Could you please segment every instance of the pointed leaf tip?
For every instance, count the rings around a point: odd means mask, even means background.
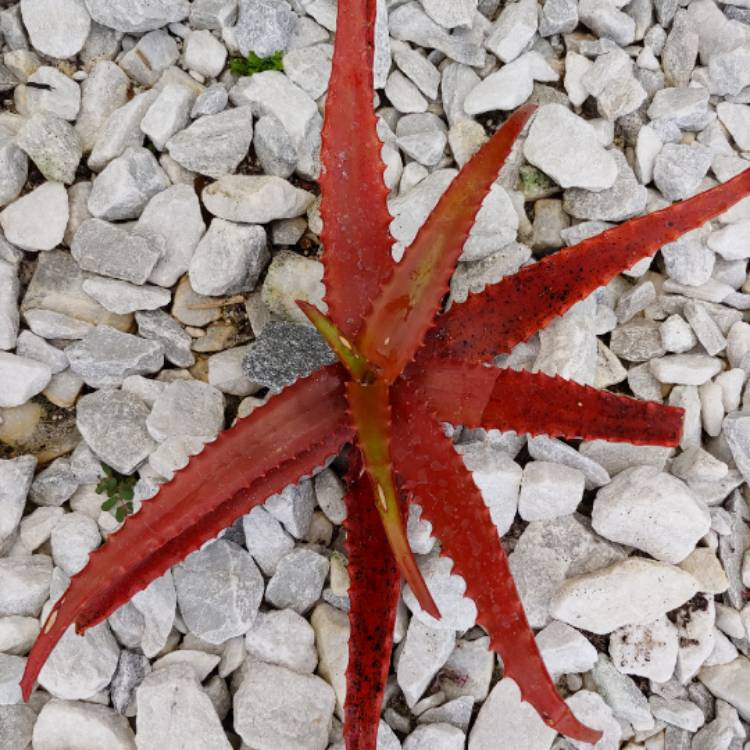
[[[436,315],[470,231],[486,197],[517,140],[536,109],[536,105],[526,105],[512,114],[455,178],[424,225],[376,299],[364,322],[357,344],[364,357],[378,367],[388,382],[393,382],[413,358]]]

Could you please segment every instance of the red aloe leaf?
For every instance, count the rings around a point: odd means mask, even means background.
[[[387,189],[384,182],[384,166],[379,156],[382,146],[377,134],[373,102],[374,93],[373,80],[374,30],[377,0],[349,0],[339,6],[336,41],[322,137],[321,212],[323,231],[321,236],[324,252],[326,299],[331,317],[346,336],[354,337],[358,332],[365,313],[393,266],[389,225],[392,219],[387,210]]]
[[[489,359],[496,354],[505,352],[541,329],[551,320],[637,262],[689,231],[701,226],[750,194],[750,168],[725,183],[682,202],[628,222],[541,260],[485,289],[483,293],[470,296],[465,303],[453,307],[439,320],[440,326],[429,333],[423,356],[439,355],[468,360]]]
[[[349,657],[346,676],[347,684],[345,707],[344,733],[347,750],[375,750],[379,719],[382,709],[384,689],[389,670],[396,610],[400,588],[400,577],[377,511],[369,483],[363,476],[352,483],[346,499],[347,517],[345,524],[349,574],[350,624]]]
[[[425,369],[416,376],[412,386],[423,390],[426,398],[440,420],[471,427],[506,430],[535,435],[541,434],[569,438],[596,439],[646,445],[678,446],[680,440],[684,410],[599,390],[557,377],[508,369],[499,369],[451,360],[425,360]]]
[[[528,105],[516,111],[454,179],[375,301],[358,339],[358,348],[367,359],[380,368],[385,379],[392,382],[412,359],[434,319],[470,230],[485,198],[518,137],[537,107]]]
[[[358,443],[363,456],[365,468],[370,480],[372,491],[385,533],[398,566],[409,583],[421,606],[435,618],[441,616],[417,565],[406,535],[402,511],[393,477],[391,461],[391,412],[389,400],[389,386],[379,380],[366,386],[354,381],[347,382],[347,396],[352,420],[357,432]]]
[[[438,423],[423,406],[404,389],[399,389],[394,398],[394,464],[406,487],[423,508],[423,517],[432,523],[435,535],[440,539],[443,553],[454,561],[454,569],[467,583],[466,593],[475,601],[478,611],[478,621],[489,633],[492,647],[502,658],[506,675],[515,679],[525,700],[531,704],[549,726],[569,737],[595,744],[602,734],[581,724],[558,694],[541,658],[510,572],[507,559],[486,506],[472,478]]]
[[[352,436],[352,431],[347,421],[340,369],[336,366],[323,369],[291,386],[221,436],[197,456],[134,515],[101,547],[91,554],[88,565],[71,579],[68,589],[52,609],[40,635],[31,650],[21,684],[24,698],[28,699],[39,671],[57,642],[71,624],[75,622],[79,633],[105,618],[132,596],[253,507],[320,465]]]

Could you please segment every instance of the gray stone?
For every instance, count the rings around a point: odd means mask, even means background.
[[[226,87],[222,84],[217,83],[210,86],[196,99],[189,116],[195,118],[206,115],[214,115],[223,111],[227,106],[229,97]]]
[[[0,592],[0,617],[12,616],[38,617],[44,603],[48,599],[52,569],[52,563],[51,558],[45,555],[36,555],[27,557],[0,558],[0,575],[3,581],[3,586]]]
[[[275,573],[279,563],[294,547],[294,540],[283,528],[280,522],[263,507],[256,507],[250,513],[243,517],[243,526],[247,547],[251,554],[262,570],[267,576],[271,576]]]
[[[524,469],[523,479],[519,499],[519,513],[524,520],[529,521],[543,520],[573,513],[582,499],[585,482],[584,475],[580,470],[549,462],[534,461],[528,463]]]
[[[28,331],[22,331],[18,338],[16,351],[18,355],[47,364],[54,375],[68,368],[68,362],[64,352],[49,344],[43,339]]]
[[[586,488],[590,489],[604,485],[609,483],[610,479],[609,475],[604,468],[595,461],[582,455],[572,448],[561,441],[544,436],[529,438],[528,445],[531,457],[538,460],[562,464],[578,469],[583,472],[586,480]]]
[[[577,3],[570,0],[546,0],[544,3],[540,13],[539,24],[539,32],[542,37],[549,37],[557,34],[568,33],[574,31],[578,24],[578,8]]]
[[[482,702],[487,696],[495,663],[495,656],[489,648],[490,638],[483,636],[474,640],[458,639],[454,650],[446,662],[444,668],[441,672],[438,679],[439,686],[449,700],[469,696],[476,702]]]
[[[243,56],[253,51],[261,57],[267,57],[279,50],[283,51],[287,49],[292,34],[297,24],[297,17],[285,0],[274,2],[267,0],[240,0],[237,22],[232,29],[233,37]]]
[[[51,250],[62,242],[69,217],[69,208],[67,192],[62,184],[55,182],[46,182],[9,205],[0,214],[0,224],[7,240],[20,249],[34,252]],[[40,216],[46,217],[44,223],[38,220]]]
[[[616,717],[631,723],[634,728],[639,731],[647,731],[653,729],[654,722],[648,702],[646,698],[631,678],[617,671],[609,658],[605,654],[600,654],[597,662],[591,672],[592,679],[597,691],[612,709]]]
[[[64,0],[60,2],[45,0],[23,0],[20,5],[23,21],[31,42],[35,49],[47,56],[60,59],[74,57],[80,52],[90,32],[91,20],[83,0]]]
[[[634,674],[649,678],[657,682],[666,682],[671,678],[675,668],[679,647],[679,639],[677,630],[672,622],[666,617],[659,617],[654,622],[643,625],[628,625],[613,632],[610,637],[609,651],[612,661],[619,672],[626,674]]]
[[[568,578],[595,571],[624,558],[624,552],[615,546],[596,537],[579,516],[572,515],[546,521],[532,522],[523,533],[509,559],[511,568],[528,618],[532,627],[544,627],[550,620],[549,608],[551,599]]]
[[[451,34],[432,20],[422,9],[421,3],[409,2],[393,9],[389,14],[390,33],[397,40],[410,42],[422,47],[438,50],[451,59],[462,64],[481,67],[485,60],[485,53],[482,47],[484,33],[475,33],[474,28],[458,29]]]
[[[619,747],[622,734],[621,724],[614,718],[612,708],[607,705],[598,693],[587,690],[580,690],[565,701],[576,717],[587,726],[601,731],[603,736],[598,743],[602,748],[615,748]],[[587,743],[579,740],[574,740],[573,745],[580,750],[584,748]]]
[[[692,286],[698,286],[707,282],[710,278],[715,266],[715,255],[706,244],[705,234],[698,230],[687,234],[677,240],[662,247],[661,252],[666,271],[670,278],[680,284]]]
[[[146,656],[123,649],[120,654],[117,668],[110,685],[110,697],[113,706],[118,713],[125,714],[135,699],[135,692],[146,676],[151,670],[149,662]]]
[[[134,228],[133,233],[141,236],[160,251],[161,256],[149,277],[149,281],[160,286],[172,287],[188,269],[194,252],[205,231],[205,226],[198,197],[192,185],[175,185],[157,194],[149,201]]]
[[[555,736],[555,731],[547,726],[530,704],[522,700],[521,692],[513,679],[505,678],[496,684],[481,709],[469,736],[468,750],[483,750],[490,747],[507,748],[523,747],[529,750],[548,750]]]
[[[18,306],[18,299],[20,284],[15,266],[0,259],[0,349],[5,350],[13,348],[16,344],[20,321]],[[23,351],[18,353],[23,355]]]
[[[287,51],[284,57],[284,70],[286,74],[295,84],[301,88],[312,98],[318,100],[327,90],[331,72],[333,48],[330,44],[319,44],[310,47]]]
[[[414,617],[410,622],[402,650],[398,660],[396,675],[398,684],[404,694],[407,703],[411,708],[415,705],[453,651],[455,646],[455,633],[453,629],[434,629]]]
[[[55,116],[65,120],[72,121],[76,119],[79,112],[81,100],[81,93],[78,83],[55,67],[47,66],[41,66],[28,77],[26,84],[22,84],[16,88],[14,98],[17,112],[25,117],[30,117],[36,114],[45,114]]]
[[[159,95],[158,91],[150,90],[134,97],[126,103],[109,112],[110,108],[117,100],[106,100],[95,107],[92,101],[91,130],[96,126],[96,137],[87,163],[90,169],[97,171],[102,170],[109,162],[123,154],[130,147],[138,147],[143,144],[144,136],[140,126],[146,114]],[[110,87],[113,82],[109,80],[113,74],[109,73],[106,77],[102,76],[101,88]],[[121,82],[117,80],[111,90],[120,93]],[[99,120],[106,115],[105,124],[97,126]],[[105,94],[99,94],[100,89],[97,87],[95,96],[104,98]]]
[[[608,633],[623,625],[648,623],[689,600],[697,591],[698,583],[692,576],[671,565],[642,558],[633,557],[601,570],[570,579],[563,583],[553,598],[550,608],[552,616],[577,627],[597,633]]]
[[[271,176],[226,175],[205,189],[202,196],[204,204],[211,213],[220,218],[235,222],[264,224],[276,219],[291,218],[303,215],[314,199],[311,193],[295,187],[282,178]]]
[[[253,290],[261,273],[270,259],[267,247],[266,233],[262,227],[237,224],[216,218],[212,222],[210,228],[199,243],[190,264],[190,282],[194,290],[201,294],[212,296],[229,295]]]
[[[627,46],[635,40],[635,22],[630,16],[619,10],[618,6],[606,0],[582,0],[579,4],[579,13],[580,21],[590,29],[598,36],[611,39],[621,46]]]
[[[64,458],[58,458],[37,474],[32,484],[29,497],[31,501],[40,506],[60,506],[73,495],[77,488],[79,483],[72,471],[68,459]]]
[[[247,377],[257,384],[277,391],[325,365],[335,363],[336,357],[320,335],[310,326],[280,321],[271,321],[263,330],[259,337],[248,347],[248,353],[243,365]]]
[[[167,305],[171,299],[170,291],[158,287],[149,285],[137,286],[124,281],[102,278],[85,280],[83,285],[84,291],[110,311],[119,314],[125,314],[140,310],[153,310]]]
[[[681,200],[689,197],[697,191],[711,164],[712,156],[710,150],[700,144],[694,143],[689,145],[668,143],[663,148],[656,159],[654,167],[654,182],[663,195],[669,200]]]
[[[106,706],[80,701],[67,701],[52,699],[44,705],[35,724],[33,737],[34,745],[39,750],[62,750],[62,748],[81,748],[86,746],[111,748],[111,750],[132,750],[135,746],[135,737],[127,719]]]
[[[127,231],[119,226],[93,217],[83,222],[74,236],[71,252],[81,269],[141,285],[147,281],[159,259],[159,253],[143,238]]]
[[[180,748],[199,747],[205,750],[231,750],[231,746],[209,697],[198,682],[194,670],[183,664],[175,664],[154,671],[145,678],[136,691],[137,706],[136,721],[138,745],[142,747],[159,746],[166,750],[176,750]]]
[[[170,138],[187,126],[195,98],[193,92],[186,87],[176,84],[170,84],[163,88],[141,121],[140,128],[158,150],[163,151]]]
[[[727,94],[732,95],[739,94],[741,90],[750,84],[750,46],[745,44],[728,51],[723,51],[712,54],[708,64],[708,75],[711,93],[719,95]]]
[[[607,486],[599,490],[592,514],[593,527],[601,535],[610,540],[628,545],[647,552],[656,559],[677,564],[686,558],[693,550],[699,539],[705,535],[710,527],[710,518],[707,508],[700,503],[681,480],[659,471],[656,466],[632,467],[622,472]]]
[[[585,121],[561,105],[551,104],[541,108],[534,119],[524,146],[524,154],[528,161],[546,173],[563,188],[578,187],[596,191],[612,188],[617,178],[617,163],[612,155],[604,150],[598,140],[595,130]]]
[[[459,728],[446,723],[436,723],[417,727],[404,741],[403,746],[406,750],[462,750],[465,746],[465,735]]]
[[[125,377],[131,375],[158,372],[163,366],[163,349],[158,342],[144,340],[138,337],[121,332],[108,326],[97,326],[81,340],[70,345],[65,350],[72,370],[81,377],[89,385],[96,388],[120,385]]]
[[[255,663],[247,672],[234,697],[234,728],[248,746],[271,747],[282,749],[303,748],[307,750],[326,750],[335,704],[334,690],[318,676],[298,674],[282,667],[259,663]]]
[[[97,218],[112,221],[137,218],[153,196],[169,187],[169,180],[151,152],[144,148],[130,147],[120,156],[111,161],[103,171],[95,178],[88,204],[91,214]]]
[[[215,178],[232,173],[247,154],[253,136],[252,121],[252,111],[250,107],[239,107],[221,113],[200,118],[189,127],[171,138],[167,143],[167,148],[172,158],[187,169]]]
[[[297,151],[297,170],[302,177],[317,178],[320,168],[319,161],[320,135],[322,119],[315,102],[307,93],[279,71],[268,71],[242,78],[230,92],[230,98],[236,106],[250,105],[255,118],[272,115],[281,123],[291,138]]]
[[[317,665],[318,657],[315,647],[315,631],[305,619],[292,610],[286,609],[279,611],[259,612],[253,624],[245,636],[245,645],[249,654],[260,661],[285,667],[293,671],[303,673],[312,673]]]
[[[247,632],[255,619],[263,594],[263,579],[249,554],[238,546],[223,540],[218,540],[190,556],[182,563],[174,568],[174,577],[180,611],[187,627],[197,636],[211,643],[219,644]]]
[[[4,747],[13,748],[26,748],[31,747],[32,734],[36,718],[35,712],[28,705],[18,704],[9,706],[0,706],[0,742]]]
[[[722,369],[720,359],[700,354],[675,354],[653,359],[649,363],[651,371],[658,381],[664,383],[673,383],[685,385],[701,385],[707,382]]]
[[[536,642],[548,671],[555,677],[565,674],[587,672],[595,665],[597,658],[597,652],[593,645],[578,631],[563,623],[554,621],[536,635]]]
[[[101,542],[101,538],[97,524],[93,519],[81,513],[74,512],[67,514],[57,522],[51,533],[51,550],[55,564],[70,576],[82,570],[87,564],[90,552],[97,548]]]
[[[178,367],[190,367],[196,362],[191,350],[192,338],[177,321],[164,311],[136,311],[136,321],[138,325],[138,333],[143,338],[157,341],[162,345],[166,359]]]
[[[189,12],[189,0],[86,0],[87,6],[93,20],[102,25],[125,33],[138,33],[160,28],[168,24],[180,21],[187,17]]]
[[[489,440],[480,440],[455,446],[465,465],[472,473],[473,480],[481,492],[482,497],[490,512],[490,516],[500,535],[507,534],[514,520],[517,511],[522,472],[520,466],[513,461],[501,445],[497,445]]]
[[[25,667],[26,659],[18,656],[5,654],[0,654],[0,705],[3,706],[19,703],[21,699],[21,692],[19,683]]]
[[[315,505],[315,498],[313,486],[310,480],[305,479],[296,484],[289,485],[280,493],[270,496],[265,503],[265,508],[279,521],[283,524],[285,529],[297,539],[304,539],[309,531]]]
[[[659,120],[664,124],[668,123],[673,124],[683,130],[693,130],[697,131],[703,129],[711,118],[708,110],[709,92],[700,86],[696,88],[668,88],[657,91],[648,109],[648,116],[653,120]]]
[[[441,614],[441,618],[437,620],[422,609],[408,584],[404,589],[403,596],[404,602],[414,614],[415,618],[432,628],[459,631],[469,630],[476,623],[477,609],[473,601],[465,597],[466,583],[460,576],[451,573],[453,562],[445,557],[429,558],[420,564],[420,570]]]
[[[156,400],[147,421],[148,431],[155,440],[162,442],[172,437],[199,437],[205,442],[214,440],[222,428],[224,419],[224,400],[220,392],[212,386],[201,381],[180,379],[168,384]]]
[[[52,376],[50,367],[46,364],[5,352],[0,351],[0,407],[15,407],[24,404],[46,388]]]
[[[472,115],[495,110],[512,110],[524,103],[533,93],[534,81],[554,82],[558,80],[559,74],[550,67],[546,60],[537,51],[529,51],[489,75],[469,92],[464,101],[465,112]]]
[[[277,608],[290,608],[302,615],[309,610],[320,597],[329,566],[328,560],[314,551],[302,548],[293,550],[280,560],[266,590],[266,600]]]
[[[0,206],[6,205],[18,197],[27,179],[28,167],[28,160],[25,154],[16,144],[12,133],[4,128],[0,130]]]
[[[217,78],[223,69],[227,58],[227,48],[207,30],[198,30],[190,32],[185,41],[183,51],[183,63],[186,68],[208,78]]]
[[[297,162],[297,150],[291,136],[274,115],[267,115],[260,118],[255,126],[254,145],[256,155],[265,173],[272,176],[287,178],[294,173]]]
[[[164,30],[157,30],[146,34],[140,38],[135,46],[124,54],[119,60],[120,67],[133,79],[146,86],[155,86],[162,73],[175,63],[179,58],[179,52],[175,39]]]
[[[485,43],[487,48],[506,64],[511,62],[520,55],[533,39],[538,27],[538,8],[535,0],[519,0],[518,2],[506,5],[491,28],[489,35]]]
[[[83,396],[78,403],[76,421],[78,429],[90,448],[101,460],[121,473],[130,474],[141,464],[156,447],[146,428],[146,420],[150,409],[138,398],[126,392],[111,390],[103,390]]]
[[[22,516],[27,495],[30,489],[36,466],[36,459],[32,456],[21,456],[10,460],[0,460],[0,545],[14,533],[17,528]]]
[[[109,60],[103,59],[97,61],[86,80],[81,83],[81,106],[75,126],[85,153],[89,153],[95,144],[99,131],[114,111],[126,104],[130,81],[120,67]]]

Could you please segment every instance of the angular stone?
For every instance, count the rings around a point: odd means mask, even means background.
[[[158,193],[169,188],[169,180],[151,152],[144,148],[130,147],[120,156],[111,161],[94,181],[88,204],[91,214],[97,218],[112,221],[138,218],[148,202]]]
[[[195,97],[192,91],[186,87],[171,83],[163,88],[156,99],[151,105],[140,123],[140,129],[150,140],[158,150],[162,151],[170,138],[184,129],[188,124]]]
[[[205,230],[205,225],[202,216],[200,203],[193,185],[175,185],[157,194],[149,201],[134,228],[133,233],[143,237],[153,246],[159,249],[161,256],[149,278],[151,282],[161,286],[172,287],[188,269],[194,252]]]
[[[496,526],[500,535],[507,533],[513,522],[517,510],[522,473],[521,469],[499,445],[495,445],[489,440],[459,444],[455,446],[465,465],[472,473],[473,479],[482,494],[483,499],[489,510],[492,521]]]
[[[51,369],[47,364],[6,352],[0,351],[0,407],[15,407],[23,405],[40,392],[47,386],[52,376]]]
[[[651,731],[654,727],[654,720],[646,697],[638,687],[632,678],[618,672],[607,656],[600,654],[597,662],[591,672],[591,677],[597,691],[612,709],[616,717],[630,723],[636,731]]]
[[[320,597],[329,566],[328,559],[311,550],[302,548],[291,551],[280,560],[266,590],[266,600],[277,608],[290,608],[301,614],[309,610]]]
[[[668,564],[635,557],[623,561],[604,569],[566,581],[553,597],[550,609],[552,616],[570,624],[595,633],[608,633],[627,624],[644,624],[652,621],[687,601],[696,593],[698,585],[694,578],[680,569]]]
[[[151,90],[136,96],[125,104],[118,107],[109,113],[103,125],[98,128],[89,159],[87,163],[90,169],[97,171],[102,170],[109,162],[123,154],[130,147],[140,147],[143,143],[144,135],[140,128],[142,120],[159,95],[158,91]],[[104,116],[110,107],[109,103],[101,112],[97,107],[96,120]],[[102,80],[101,86],[111,85],[109,75]]]
[[[519,513],[524,520],[529,521],[543,520],[573,513],[582,499],[585,483],[584,475],[580,470],[554,463],[533,461],[527,464],[524,470],[519,501]]]
[[[468,750],[482,750],[493,747],[503,750],[523,747],[529,750],[548,750],[555,736],[554,730],[548,727],[530,704],[522,700],[521,692],[513,679],[505,678],[496,684],[481,709],[469,736]]]
[[[231,746],[209,697],[198,682],[193,670],[186,665],[176,664],[155,671],[147,675],[136,691],[137,705],[136,724],[138,744],[143,747],[159,745],[164,750],[176,750],[193,746],[208,750],[231,750]]]
[[[621,726],[614,716],[611,707],[607,705],[598,693],[586,690],[582,690],[565,700],[575,717],[587,726],[602,732],[602,739],[598,742],[602,747],[615,748],[619,746],[622,733]],[[572,744],[579,750],[584,750],[586,743],[575,739]]]
[[[9,205],[0,214],[0,224],[7,240],[20,249],[34,252],[42,250],[51,250],[62,242],[69,217],[69,208],[67,192],[62,184],[54,182],[46,182]],[[40,216],[46,217],[44,223],[38,220]]]
[[[31,117],[19,131],[16,141],[18,146],[27,154],[47,180],[69,184],[75,180],[76,172],[82,156],[82,148],[78,134],[69,123],[57,117],[37,114]]]
[[[645,466],[628,469],[619,474],[609,485],[599,490],[592,514],[592,523],[595,530],[607,539],[635,547],[664,562],[678,563],[685,559],[694,549],[699,539],[705,535],[710,527],[710,516],[706,507],[699,502],[681,480],[659,471],[657,467]]]
[[[323,312],[327,312],[327,306],[323,299],[325,294],[325,288],[323,284],[323,267],[322,262],[285,250],[276,253],[268,269],[262,290],[262,301],[271,313],[281,318],[305,325],[309,325],[308,319],[296,303],[297,299],[306,301],[315,306]]]
[[[286,0],[279,2],[272,2],[268,0],[240,0],[237,22],[232,29],[233,37],[243,57],[254,51],[260,57],[272,56],[276,51],[286,51],[298,20]]]
[[[172,158],[187,169],[210,177],[217,178],[233,173],[247,154],[252,138],[252,111],[250,107],[239,107],[217,114],[200,118],[189,127],[171,138],[167,143],[167,148]]]
[[[335,704],[334,690],[318,676],[298,674],[282,667],[255,662],[245,676],[234,698],[234,728],[247,745],[256,747],[301,748],[308,750],[326,750]]]
[[[597,652],[593,645],[578,631],[563,623],[554,621],[537,634],[536,641],[546,667],[554,677],[564,674],[588,672],[597,661]]]
[[[104,26],[126,33],[139,33],[161,28],[168,24],[180,21],[187,17],[189,12],[189,0],[86,0],[88,9],[94,21]]]
[[[90,552],[101,544],[101,537],[96,522],[82,513],[73,512],[67,514],[57,522],[51,533],[51,550],[55,564],[59,567],[68,575],[73,575],[83,569],[87,564]]]
[[[698,678],[711,692],[716,697],[729,703],[736,708],[742,718],[746,721],[750,720],[750,667],[750,661],[745,656],[740,656],[728,664],[710,667],[705,667],[698,673]]]
[[[175,380],[166,387],[156,400],[147,421],[147,429],[155,440],[162,442],[171,437],[199,437],[205,442],[214,440],[222,428],[224,419],[224,399],[220,392],[209,384],[196,380]]]
[[[17,87],[15,91],[15,99],[16,111],[24,117],[30,117],[36,114],[43,114],[55,116],[67,120],[72,121],[76,119],[80,108],[81,96],[80,88],[77,82],[56,68],[49,66],[43,66],[36,69],[28,78],[27,82]]]
[[[0,460],[0,545],[15,532],[23,514],[26,498],[30,488],[37,462],[33,456],[21,456],[10,460]]]
[[[179,367],[190,367],[196,362],[191,350],[192,338],[173,317],[162,311],[155,310],[153,311],[138,311],[135,316],[138,326],[138,333],[142,338],[156,340],[163,346],[166,359],[173,364]]]
[[[86,280],[83,285],[84,291],[110,311],[120,314],[132,313],[138,310],[153,310],[167,305],[171,299],[170,291],[150,285],[138,286],[120,280],[100,278]]]
[[[88,219],[82,223],[75,235],[70,252],[82,269],[141,285],[148,279],[159,259],[159,253],[143,238],[129,232],[117,225],[98,219]]]
[[[611,154],[605,151],[599,142],[596,133],[590,125],[561,105],[551,104],[541,108],[534,119],[524,146],[524,155],[528,161],[546,173],[563,188],[579,187],[595,191],[611,188],[617,179],[617,163]]]
[[[26,181],[28,173],[28,159],[22,150],[16,145],[14,134],[2,127],[0,131],[0,207],[15,200],[21,192]]]
[[[91,20],[83,0],[64,0],[60,2],[45,0],[23,0],[20,5],[23,22],[34,48],[43,54],[52,58],[62,59],[76,56],[82,49],[90,32]]]
[[[138,398],[126,392],[110,390],[102,390],[82,397],[77,406],[77,427],[90,448],[100,459],[121,473],[131,474],[148,456],[156,447],[146,428],[146,420],[150,409]]]
[[[190,33],[186,38],[183,51],[183,64],[189,71],[193,71],[208,78],[215,78],[223,71],[227,56],[227,48],[207,30],[198,30]]]
[[[260,661],[281,666],[296,672],[307,674],[314,672],[318,659],[315,644],[315,632],[310,624],[293,610],[287,609],[279,611],[259,612],[253,624],[245,636],[245,645],[249,654]]]
[[[534,37],[538,26],[538,9],[536,0],[519,0],[519,2],[506,5],[491,28],[489,35],[485,43],[487,48],[506,64],[511,62],[521,54]]]
[[[163,350],[159,342],[147,341],[135,336],[123,333],[107,326],[97,326],[80,341],[68,346],[65,351],[73,371],[84,379],[86,383],[96,388],[121,385],[124,378],[130,375],[158,372],[163,367]]]
[[[414,706],[453,651],[455,644],[455,632],[451,629],[434,629],[421,622],[417,618],[413,618],[410,623],[398,662],[396,675],[398,684],[403,692],[407,703],[410,707]]]
[[[249,554],[238,546],[220,539],[188,557],[185,562],[175,567],[173,571],[180,611],[187,627],[197,636],[211,643],[219,644],[247,632],[256,617],[263,594],[263,579]]]
[[[230,295],[245,291],[252,291],[270,258],[267,246],[266,233],[262,227],[236,224],[218,218],[213,220],[208,231],[199,243],[190,264],[190,280],[192,288],[199,293],[211,296]]]
[[[0,617],[13,616],[38,617],[44,603],[48,599],[52,569],[52,563],[51,558],[45,555],[35,555],[30,557],[18,558],[0,558],[0,575],[3,581],[3,586],[0,592]]]
[[[130,83],[126,75],[119,66],[109,60],[101,59],[96,62],[88,77],[81,85],[81,107],[75,126],[85,153],[89,153],[96,143],[99,132],[113,112],[126,104],[128,91]],[[139,114],[143,118],[143,111]]]
[[[679,646],[677,629],[667,617],[660,617],[651,623],[640,625],[628,625],[614,631],[610,637],[609,653],[615,667],[624,674],[633,674],[649,678],[657,682],[666,682],[671,678],[675,668]]]
[[[204,189],[202,197],[207,210],[217,217],[235,222],[264,224],[277,219],[292,218],[303,215],[313,201],[313,194],[295,187],[282,178],[270,176],[225,175],[216,182]]]
[[[656,159],[654,167],[654,182],[665,198],[672,201],[685,199],[696,193],[711,164],[712,156],[710,150],[699,144],[695,143],[688,145],[683,144],[667,143],[662,149]]]
[[[647,189],[640,185],[622,153],[616,149],[610,152],[617,165],[617,179],[611,188],[597,192],[576,188],[565,191],[563,208],[571,216],[581,219],[595,219],[614,222],[623,221],[642,213],[646,209],[647,197]]]
[[[127,719],[106,706],[80,701],[67,701],[52,699],[43,706],[34,728],[34,746],[39,750],[62,750],[63,748],[106,747],[110,750],[132,750],[135,746],[135,737]]]
[[[294,540],[283,528],[278,520],[274,517],[263,507],[256,507],[250,513],[243,517],[243,528],[248,549],[263,572],[268,576],[273,576],[281,560],[294,549]]]

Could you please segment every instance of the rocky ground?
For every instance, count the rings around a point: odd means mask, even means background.
[[[294,306],[296,297],[321,302],[318,191],[320,133],[335,29],[335,0],[21,0],[0,10],[0,551],[0,748],[11,750],[342,749],[341,715],[348,631],[341,481],[333,466],[275,497],[153,584],[83,638],[67,634],[44,669],[30,705],[21,705],[17,682],[41,618],[118,522],[96,491],[104,463],[135,479],[135,507],[235,418],[331,356]],[[547,665],[578,715],[606,732],[598,750],[745,750],[750,710],[750,554],[746,481],[750,480],[749,322],[750,199],[638,265],[499,362],[529,368],[686,408],[685,434],[679,450],[455,430],[456,448],[473,473],[507,545],[518,586]],[[694,194],[750,166],[750,2],[703,0],[519,0],[382,0],[377,40],[376,87],[397,257],[457,172],[508,111],[531,99],[543,105],[524,143],[485,203],[451,286],[456,302],[535,259],[626,219]],[[445,617],[440,623],[421,612],[407,589],[399,608],[394,662],[380,729],[380,750],[581,750],[545,727],[487,648],[488,640],[417,509],[411,510],[409,537]],[[283,69],[237,77],[227,61],[252,51],[263,57],[283,50]]]

